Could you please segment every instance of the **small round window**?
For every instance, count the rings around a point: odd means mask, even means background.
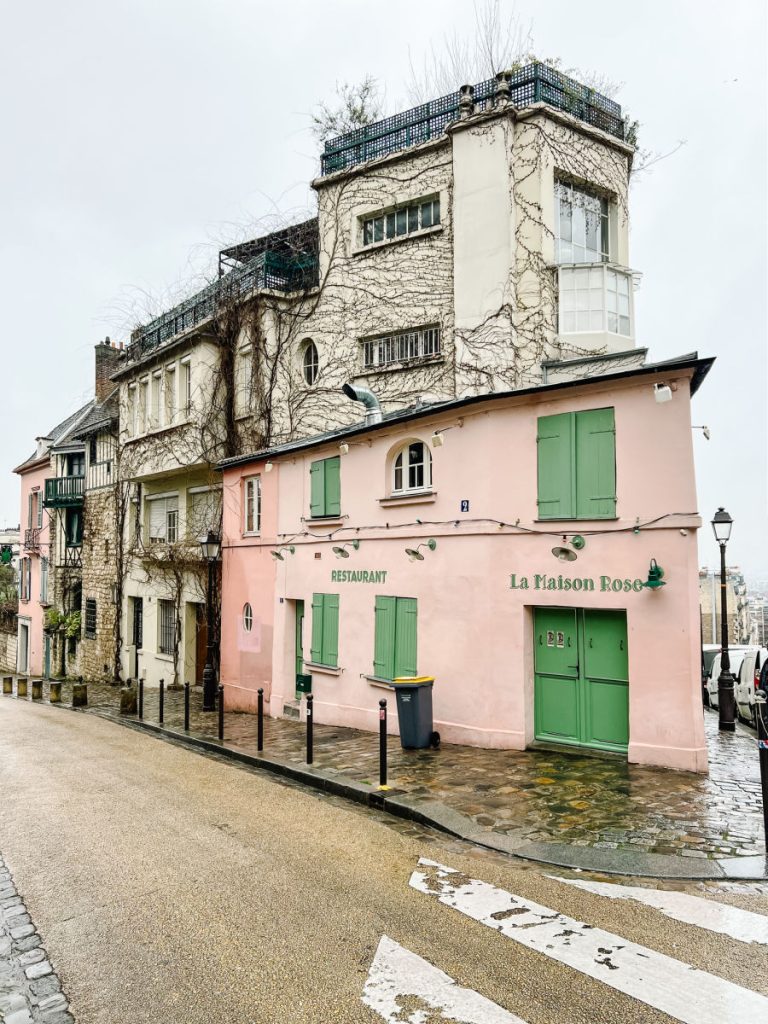
[[[319,369],[319,359],[317,347],[311,339],[306,342],[303,352],[302,365],[304,379],[308,385],[313,385],[317,380]]]
[[[253,615],[251,603],[245,603],[243,610],[243,627],[246,632],[250,632],[252,630],[253,620]]]

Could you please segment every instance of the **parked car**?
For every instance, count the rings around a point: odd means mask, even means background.
[[[768,649],[764,647],[759,647],[747,651],[741,663],[736,681],[736,698],[739,717],[754,727],[756,726],[754,695],[760,684],[761,671],[768,660]]]
[[[718,693],[718,680],[721,669],[721,654],[717,653],[712,663],[707,682],[707,688],[710,707],[719,708]],[[736,681],[743,659],[748,651],[757,650],[756,647],[745,645],[729,646],[730,671]]]
[[[702,659],[701,663],[702,671],[702,698],[705,706],[709,706],[709,696],[707,688],[707,682],[714,658],[720,653],[722,647],[718,644],[706,644],[702,646]]]

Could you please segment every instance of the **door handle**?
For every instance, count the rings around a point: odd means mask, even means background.
[[[568,635],[567,642],[567,646],[570,647],[572,646],[572,638],[569,636]]]
[[[591,649],[593,646],[593,641],[591,637],[590,636],[588,645]]]
[[[625,650],[624,649],[624,643],[623,638],[620,642],[619,646],[621,651]]]

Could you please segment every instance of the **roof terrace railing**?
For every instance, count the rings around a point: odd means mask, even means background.
[[[192,296],[147,324],[136,329],[133,333],[127,351],[128,359],[136,359],[179,334],[193,327],[213,315],[223,301],[243,296],[255,289],[268,289],[288,293],[311,288],[318,283],[318,259],[313,253],[300,253],[287,257],[267,251],[243,266],[221,277]]]
[[[459,117],[461,92],[457,91],[440,98],[327,141],[321,159],[321,175],[327,175],[353,166],[436,138],[443,134],[447,126]],[[509,89],[509,102],[515,107],[527,107],[539,101],[565,111],[582,121],[624,140],[626,127],[620,106],[610,99],[541,62],[534,62],[505,76]],[[494,105],[498,85],[497,79],[491,79],[474,86],[473,97],[475,111],[489,109]]]

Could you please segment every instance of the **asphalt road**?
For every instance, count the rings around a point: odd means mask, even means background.
[[[750,944],[666,917],[657,910],[632,901],[611,899],[553,881],[548,875],[588,878],[492,855],[433,833],[386,822],[381,816],[181,748],[91,716],[0,697],[0,849],[60,977],[78,1024],[311,1024],[382,1022],[382,1018],[360,1000],[369,970],[383,934],[529,1024],[641,1024],[674,1019],[600,981],[515,942],[408,885],[422,856],[758,992],[768,994],[765,945]],[[687,892],[768,915],[767,887],[689,885]],[[397,1019],[427,1023],[458,1019],[429,1012]]]

